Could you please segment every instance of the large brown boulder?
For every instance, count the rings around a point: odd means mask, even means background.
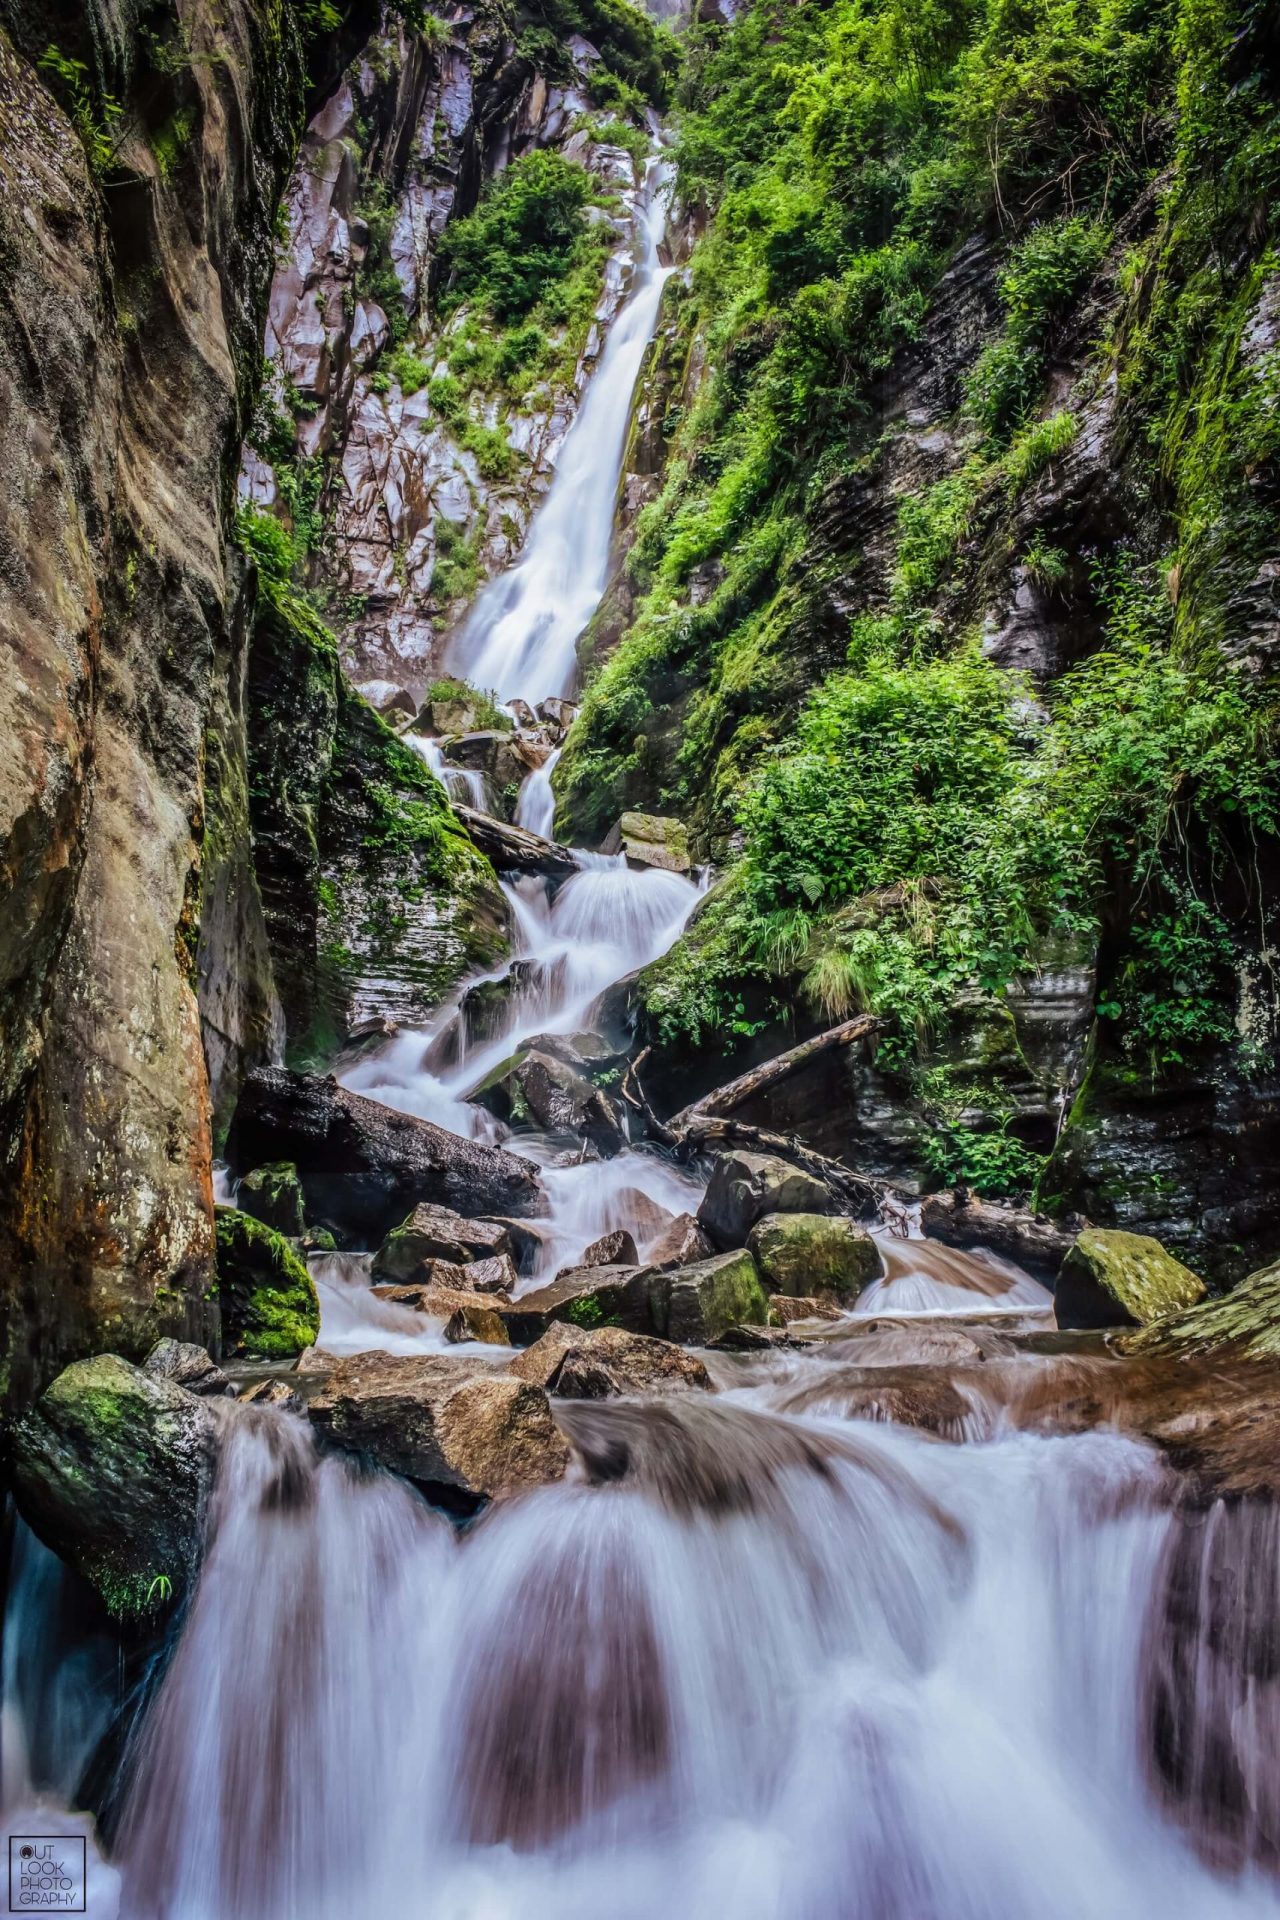
[[[380,1466],[412,1480],[446,1504],[470,1510],[489,1499],[513,1494],[563,1478],[570,1452],[552,1419],[547,1395],[538,1385],[501,1373],[480,1359],[435,1355],[402,1357],[374,1352],[350,1356],[339,1363],[307,1408],[316,1431],[330,1444],[365,1455]]]
[[[710,1257],[715,1251],[712,1241],[691,1213],[685,1212],[672,1219],[651,1244],[648,1256],[651,1263],[662,1270],[677,1267]]]
[[[655,1331],[650,1293],[656,1271],[648,1265],[567,1269],[549,1284],[526,1293],[511,1302],[493,1298],[515,1345],[527,1346],[540,1337],[554,1322],[565,1321],[585,1330],[610,1325],[623,1327],[633,1332],[648,1333]]]
[[[13,1489],[19,1512],[40,1539],[92,1583],[115,1619],[126,1624],[163,1616],[189,1592],[198,1568],[221,1421],[231,1403],[194,1395],[160,1372],[141,1369],[109,1353],[66,1367],[13,1429]]]
[[[388,1233],[375,1254],[371,1269],[374,1279],[408,1281],[422,1278],[422,1264],[441,1260],[461,1267],[476,1260],[512,1254],[512,1242],[509,1230],[498,1222],[467,1220],[450,1208],[424,1203]]]
[[[879,1248],[869,1232],[845,1217],[804,1213],[769,1214],[755,1224],[748,1237],[748,1247],[754,1257],[763,1283],[770,1292],[801,1297],[830,1293],[845,1301],[853,1299],[884,1270]]]
[[[621,1108],[616,1100],[565,1059],[533,1047],[499,1066],[476,1090],[473,1097],[509,1124],[530,1124],[547,1133],[575,1142],[587,1140],[604,1155],[617,1154],[626,1144],[627,1136]]]
[[[1060,1329],[1081,1329],[1144,1326],[1164,1316],[1196,1305],[1205,1295],[1205,1284],[1152,1237],[1091,1227],[1080,1234],[1064,1259],[1055,1291],[1055,1316]]]
[[[539,1385],[560,1398],[589,1399],[711,1388],[713,1384],[704,1364],[693,1355],[669,1343],[612,1326],[585,1330],[566,1323],[556,1323],[530,1347],[518,1354],[509,1372]]]
[[[830,1197],[824,1183],[778,1157],[736,1149],[717,1156],[708,1189],[699,1208],[698,1221],[716,1245],[724,1249],[744,1246],[753,1225],[767,1215],[786,1213],[822,1214],[830,1211]]]
[[[341,1087],[335,1079],[269,1067],[249,1075],[237,1107],[228,1146],[235,1165],[287,1159],[297,1164],[310,1218],[329,1224],[355,1244],[375,1244],[424,1200],[467,1214],[496,1213],[519,1217],[537,1214],[545,1206],[535,1167],[511,1154],[461,1137],[414,1116],[395,1111]]]
[[[768,1304],[752,1254],[744,1250],[724,1253],[659,1275],[652,1289],[654,1319],[658,1332],[665,1338],[688,1345],[705,1346],[736,1325],[767,1326],[769,1318]]]

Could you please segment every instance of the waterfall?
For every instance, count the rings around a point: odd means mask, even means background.
[[[550,838],[553,832],[555,809],[555,798],[552,787],[552,777],[562,749],[556,748],[541,766],[528,775],[522,785],[516,810],[516,825],[545,838]]]
[[[702,1920],[710,1912],[745,1920],[1082,1920],[1222,1920],[1278,1912],[1275,1888],[1250,1870],[1219,1880],[1197,1856],[1195,1814],[1179,1829],[1148,1792],[1143,1758],[1160,1584],[1175,1527],[1152,1456],[1114,1435],[945,1448],[896,1428],[783,1419],[729,1402],[569,1407],[588,1449],[625,1438],[637,1469],[621,1486],[549,1488],[498,1510],[461,1538],[401,1485],[316,1456],[301,1423],[269,1415],[240,1422],[223,1468],[210,1554],[181,1643],[137,1747],[119,1848],[131,1920],[600,1920]],[[1275,1761],[1273,1708],[1250,1734],[1255,1761]]]
[[[565,442],[553,484],[516,565],[485,587],[449,651],[448,668],[475,685],[494,689],[503,701],[519,696],[533,701],[570,692],[576,669],[575,644],[597,608],[607,583],[617,487],[635,384],[655,326],[661,294],[670,270],[660,265],[659,250],[667,219],[671,182],[670,164],[655,156],[648,164],[637,226],[637,252],[631,296],[609,332],[601,360]]]

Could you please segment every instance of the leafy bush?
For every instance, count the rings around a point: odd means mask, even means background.
[[[468,297],[484,304],[501,323],[522,319],[581,258],[587,248],[598,245],[582,214],[590,196],[590,182],[584,170],[553,151],[538,150],[518,160],[485,189],[475,213],[450,224],[440,242],[440,255],[447,273],[446,308]]]

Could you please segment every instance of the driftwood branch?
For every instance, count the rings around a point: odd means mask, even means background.
[[[826,1051],[855,1042],[880,1029],[882,1023],[872,1015],[861,1014],[819,1034],[729,1082],[677,1113],[669,1124],[674,1130],[686,1126],[696,1118],[726,1117],[753,1097],[796,1073]]]
[[[873,1208],[895,1231],[905,1232],[907,1215],[903,1197],[887,1182],[862,1175],[811,1148],[795,1136],[771,1131],[710,1111],[728,1095],[733,1106],[746,1098],[745,1084],[752,1081],[751,1092],[780,1079],[829,1046],[860,1037],[878,1024],[863,1015],[767,1064],[783,1069],[761,1082],[762,1068],[727,1085],[665,1123],[652,1110],[638,1077],[651,1049],[645,1048],[627,1068],[619,1091],[642,1117],[651,1137],[685,1157],[726,1147],[743,1147],[781,1157],[824,1182],[838,1202],[857,1211]]]

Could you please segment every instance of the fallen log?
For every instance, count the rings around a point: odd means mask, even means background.
[[[725,1117],[753,1097],[794,1074],[826,1051],[856,1042],[879,1030],[883,1023],[873,1015],[860,1014],[810,1039],[739,1076],[683,1109],[672,1118],[669,1126],[678,1129],[697,1117]]]
[[[530,873],[553,879],[566,879],[578,871],[577,861],[569,850],[524,829],[498,820],[476,809],[460,804],[454,806],[456,816],[475,846],[488,858],[497,870]]]

